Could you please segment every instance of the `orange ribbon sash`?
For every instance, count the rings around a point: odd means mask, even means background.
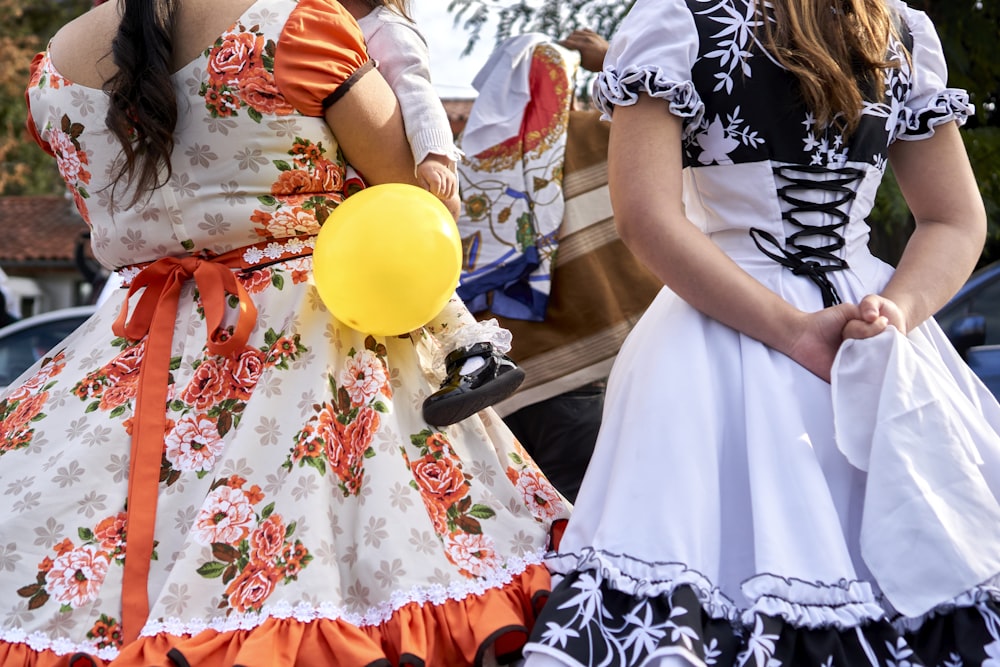
[[[243,350],[257,321],[257,308],[232,269],[254,267],[245,259],[247,248],[241,248],[213,258],[186,257],[165,257],[145,266],[133,279],[123,306],[112,328],[115,335],[134,340],[146,339],[146,348],[139,373],[134,412],[126,511],[126,555],[124,563],[122,599],[122,629],[125,644],[137,638],[148,617],[149,609],[148,577],[155,544],[155,521],[159,490],[159,479],[165,436],[171,348],[181,289],[186,282],[193,279],[200,294],[208,332],[207,347],[210,354],[226,356]],[[223,326],[230,295],[238,298],[237,320],[231,333]],[[130,300],[141,291],[138,301],[129,318]],[[310,254],[310,249],[303,248],[292,256],[301,257]],[[280,261],[293,258],[281,252]]]

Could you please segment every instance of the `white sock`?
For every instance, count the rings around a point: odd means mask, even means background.
[[[465,375],[472,373],[486,365],[486,360],[481,356],[468,357],[464,362],[460,370],[460,374]]]

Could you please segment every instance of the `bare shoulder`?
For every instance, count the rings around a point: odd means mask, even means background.
[[[49,47],[53,66],[63,76],[76,83],[93,87],[100,87],[113,69],[109,59],[104,57],[110,53],[111,44],[119,23],[119,16],[116,2],[107,2],[92,9],[63,26],[52,39]]]
[[[100,87],[115,71],[111,55],[111,47],[121,20],[117,2],[109,1],[94,8],[64,26],[50,42],[50,53],[54,67],[63,76],[76,83],[92,87]],[[186,64],[214,42],[230,25],[259,0],[178,0],[174,22],[173,64],[176,70]]]

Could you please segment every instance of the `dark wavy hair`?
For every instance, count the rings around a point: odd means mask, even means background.
[[[132,206],[149,193],[167,182],[172,174],[170,156],[174,146],[174,132],[178,117],[177,102],[172,80],[172,34],[178,0],[118,0],[118,9],[122,17],[118,31],[112,42],[112,56],[117,72],[105,82],[104,89],[111,100],[105,124],[122,144],[122,159],[114,178],[112,197],[120,184],[132,190],[127,206]]]

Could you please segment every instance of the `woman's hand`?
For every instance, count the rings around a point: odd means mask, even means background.
[[[895,302],[881,295],[872,294],[863,298],[858,305],[859,316],[848,321],[843,328],[842,335],[844,339],[860,339],[874,336],[885,330],[887,326],[891,325],[904,335],[909,332],[905,315]]]
[[[853,321],[858,321],[861,317],[860,307],[854,304],[846,303],[811,313],[802,313],[800,333],[794,338],[791,346],[785,353],[795,361],[825,381],[830,382],[832,364],[844,338],[841,332]]]

